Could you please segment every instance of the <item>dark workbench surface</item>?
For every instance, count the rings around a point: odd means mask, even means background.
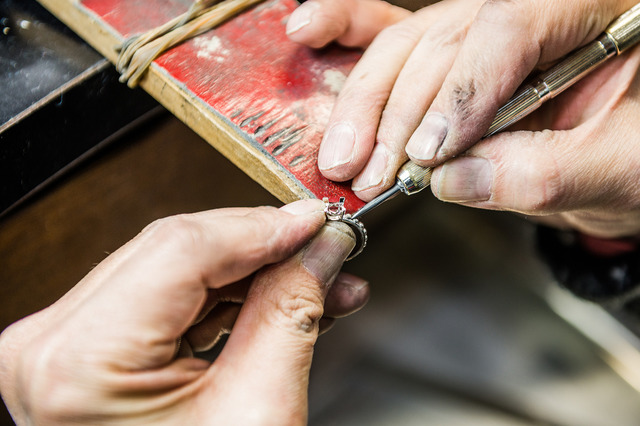
[[[124,127],[139,119],[156,106],[155,102],[141,91],[131,91],[117,81],[118,75],[104,59],[33,0],[0,0],[0,215],[20,201],[58,176],[102,144],[106,143]]]
[[[2,100],[0,104],[0,129],[10,121],[18,119],[19,115],[71,81],[88,69],[101,63],[103,58],[78,38],[68,29],[38,5],[34,0],[0,0],[0,86],[2,90]]]

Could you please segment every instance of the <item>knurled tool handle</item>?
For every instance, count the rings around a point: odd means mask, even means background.
[[[533,83],[521,87],[507,103],[499,109],[495,118],[484,137],[490,136],[504,129],[540,107],[544,102],[555,97],[599,66],[608,59],[623,52],[640,41],[640,4],[638,4],[614,21],[600,37],[586,46],[576,51],[554,66],[540,75]]]

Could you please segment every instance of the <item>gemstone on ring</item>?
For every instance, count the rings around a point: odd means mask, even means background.
[[[345,198],[341,196],[338,202],[329,202],[328,198],[324,196],[323,201],[325,204],[324,212],[328,221],[339,221],[347,225],[351,228],[355,235],[356,243],[353,249],[346,260],[350,260],[354,258],[362,252],[366,246],[368,238],[366,229],[362,223],[357,219],[352,218],[351,215],[346,213],[346,209],[344,206]]]

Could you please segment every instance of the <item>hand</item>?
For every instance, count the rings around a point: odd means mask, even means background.
[[[489,126],[499,106],[504,104],[528,75],[538,69],[545,68],[574,49],[596,38],[611,21],[637,2],[630,0],[567,1],[535,0],[512,2],[473,0],[445,0],[404,17],[390,11],[391,6],[376,5],[379,14],[389,23],[354,34],[359,10],[377,2],[373,0],[309,0],[293,13],[289,28],[298,29],[289,35],[295,41],[312,45],[311,38],[329,34],[339,42],[346,33],[363,47],[372,42],[347,80],[333,110],[319,154],[319,167],[327,178],[343,181],[353,178],[352,188],[360,198],[368,201],[393,184],[398,167],[409,158],[421,165],[435,167],[431,189],[439,199],[487,209],[509,210],[540,217],[558,226],[568,226],[600,238],[640,234],[640,150],[638,144],[640,105],[637,48],[612,61],[518,126],[520,131],[507,132],[478,142]],[[300,26],[297,13],[310,15],[307,26]],[[341,23],[339,29],[326,30],[327,21]],[[322,10],[323,19],[314,18]]]
[[[17,424],[74,424],[302,424],[306,421],[308,373],[322,315],[340,317],[361,308],[368,296],[368,286],[361,279],[338,272],[355,241],[349,229],[338,224],[324,225],[323,204],[316,200],[295,203],[279,209],[225,209],[159,220],[100,264],[56,304],[7,328],[0,337],[0,391]],[[212,363],[189,356],[191,351],[210,348],[221,333],[234,328],[219,357]]]

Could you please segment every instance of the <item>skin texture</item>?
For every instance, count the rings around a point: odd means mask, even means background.
[[[14,324],[0,335],[0,393],[18,425],[129,424],[258,424],[293,425],[306,423],[308,377],[314,344],[322,325],[361,308],[368,298],[368,283],[354,276],[339,273],[342,263],[356,242],[348,227],[334,224],[324,226],[323,203],[310,199],[281,208],[225,209],[168,218],[154,223],[104,261],[54,305]],[[191,356],[192,351],[211,348],[220,336],[233,328],[227,343],[214,364]]]
[[[397,169],[409,158],[421,165],[435,167],[431,182],[433,194],[441,200],[486,209],[516,211],[558,227],[571,228],[596,237],[613,238],[640,234],[640,133],[639,54],[638,47],[611,61],[509,131],[480,141],[498,110],[530,74],[546,68],[571,51],[596,38],[610,22],[637,2],[630,0],[516,0],[445,0],[411,13],[400,13],[395,7],[376,0],[309,0],[292,13],[288,28],[295,28],[288,36],[294,41],[315,47],[314,40],[364,40],[358,45],[367,49],[346,82],[335,105],[319,153],[319,168],[326,177],[339,181],[353,179],[352,187],[358,196],[367,202],[393,184]],[[375,8],[380,25],[370,27],[368,33],[359,30],[361,17],[353,12],[367,7]],[[305,14],[307,25],[301,26],[297,14]],[[334,22],[331,31],[326,31],[328,21]]]

